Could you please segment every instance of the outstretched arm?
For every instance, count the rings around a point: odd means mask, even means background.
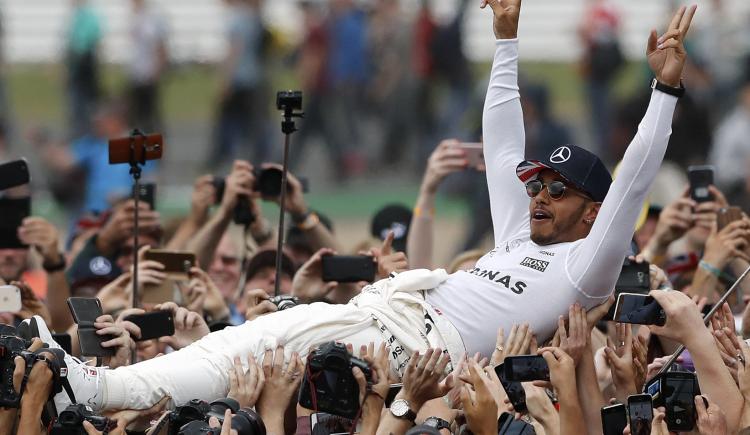
[[[632,236],[636,221],[644,201],[663,159],[671,132],[671,125],[677,98],[655,89],[646,113],[633,140],[624,155],[617,178],[612,184],[589,234],[582,243],[571,251],[567,271],[570,279],[586,297],[605,298],[613,287]],[[680,87],[680,79],[686,56],[683,41],[697,7],[693,6],[688,9],[682,7],[674,16],[667,32],[658,39],[654,29],[649,38],[647,52],[649,65],[660,83],[676,88]]]
[[[482,7],[489,5],[494,13],[493,27],[496,38],[496,50],[486,97],[482,124],[486,169],[496,246],[528,229],[528,199],[516,175],[516,166],[524,159],[525,137],[517,80],[518,72],[518,48],[517,31],[521,0],[492,0],[483,2]]]

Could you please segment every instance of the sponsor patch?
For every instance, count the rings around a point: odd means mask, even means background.
[[[549,264],[549,262],[529,257],[525,257],[520,264],[520,265],[531,268],[540,272],[544,272]]]

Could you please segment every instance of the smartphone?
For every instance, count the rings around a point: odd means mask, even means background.
[[[14,249],[25,248],[26,246],[18,237],[18,229],[22,224],[24,219],[30,215],[31,211],[31,197],[24,197],[22,198],[0,198],[0,216],[4,217],[0,221],[0,249]]]
[[[0,190],[4,190],[30,183],[30,175],[27,162],[24,158],[0,164]]]
[[[92,298],[70,297],[67,302],[75,322],[78,326],[78,333],[79,343],[82,355],[87,356],[105,357],[114,355],[116,349],[102,347],[100,343],[110,340],[115,337],[108,335],[98,335],[94,326],[95,319],[103,315],[101,303],[97,298]]]
[[[60,334],[52,334],[52,337],[55,342],[59,344],[62,349],[68,354],[72,354],[72,339],[70,334],[66,333],[62,333]]]
[[[624,430],[628,423],[627,418],[627,414],[625,405],[621,403],[603,407],[601,409],[601,418],[603,431],[603,435],[622,435]]]
[[[623,263],[620,274],[615,285],[614,297],[617,299],[621,293],[647,294],[650,290],[650,266],[648,262],[637,263],[626,258]],[[614,319],[616,306],[614,303],[602,320],[611,321]]]
[[[22,307],[21,291],[18,287],[10,285],[2,285],[0,288],[0,312],[7,312],[16,313],[20,311]]]
[[[743,212],[741,208],[736,206],[731,206],[729,207],[720,209],[717,214],[717,229],[720,230],[732,222],[743,219]]]
[[[385,399],[385,406],[386,408],[390,408],[391,403],[392,403],[396,396],[403,386],[402,382],[395,384],[391,384]]]
[[[512,356],[506,357],[503,364],[504,366],[505,379],[508,381],[523,382],[529,382],[537,380],[550,381],[550,375],[549,368],[545,359],[540,355],[522,355],[520,356]]]
[[[141,334],[140,338],[132,337],[136,341],[144,341],[161,337],[174,335],[175,329],[173,316],[171,311],[165,310],[161,310],[140,314],[136,314],[128,316],[123,320],[130,321],[140,328]]]
[[[465,152],[467,161],[470,168],[478,168],[485,165],[485,162],[482,143],[461,143],[457,146]]]
[[[650,435],[653,416],[653,407],[651,394],[637,394],[628,397],[628,410],[630,430],[632,435]]]
[[[656,377],[647,384],[646,390],[652,397],[654,407],[665,406],[666,421],[670,431],[677,432],[688,432],[693,430],[697,417],[694,402],[695,396],[701,395],[696,373],[684,371],[668,371]]]
[[[155,210],[156,183],[143,183],[139,185],[138,197],[139,201],[141,201],[149,205],[150,210]]]
[[[516,412],[523,413],[527,411],[525,392],[521,383],[519,382],[508,381],[505,376],[505,371],[504,362],[495,367],[495,372],[501,382],[502,386],[506,393],[513,407]]]
[[[666,314],[656,300],[652,296],[641,294],[623,293],[618,296],[614,317],[614,321],[622,323],[663,326],[666,321]]]
[[[148,135],[140,135],[129,137],[110,139],[108,143],[109,159],[109,164],[117,164],[135,162],[142,163],[149,160],[157,160],[162,158],[164,147],[163,138],[161,134],[150,134]]]
[[[709,191],[708,187],[714,183],[714,167],[709,165],[703,165],[699,166],[688,166],[688,177],[690,185],[690,190],[691,198],[697,202],[705,202],[710,201],[714,198]]]
[[[311,433],[327,433],[331,435],[342,434],[350,434],[352,427],[355,423],[353,420],[343,417],[331,414],[320,412],[314,413],[310,416],[311,422]],[[318,428],[319,432],[315,432],[315,428],[320,425],[322,427]],[[354,431],[359,433],[359,427]]]
[[[144,288],[140,295],[142,303],[157,304],[174,300],[176,283],[180,281],[189,281],[189,271],[196,264],[195,254],[191,252],[151,249],[144,254],[144,260],[156,261],[164,266],[163,272],[168,276],[160,285],[144,285]]]
[[[374,281],[377,265],[372,256],[349,256],[327,255],[322,257],[322,277],[323,281],[328,282],[335,281],[341,283],[366,281],[370,282]]]

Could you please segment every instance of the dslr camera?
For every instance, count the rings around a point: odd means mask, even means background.
[[[116,427],[116,421],[107,418],[102,416],[95,415],[91,409],[87,406],[82,404],[72,404],[62,411],[52,425],[49,434],[52,435],[86,435],[87,433],[83,426],[83,421],[88,421],[99,431],[106,433]]]
[[[351,355],[343,344],[329,341],[308,355],[307,367],[299,395],[299,403],[303,406],[316,412],[324,412],[352,419],[356,418],[360,407],[359,396],[359,386],[352,373],[353,367],[358,367],[364,374],[369,384],[372,382],[372,374],[369,366],[365,361]]]
[[[269,299],[270,302],[277,306],[278,311],[280,311],[295,307],[299,302],[299,298],[295,296],[285,295],[279,295],[273,297]]]
[[[31,364],[36,360],[36,356],[33,352],[28,352],[27,349],[31,344],[30,340],[25,340],[15,335],[15,328],[8,325],[0,325],[0,361],[0,407],[16,408],[19,406],[21,395],[16,392],[13,383],[13,373],[15,369],[15,356],[22,356],[26,362],[26,365]]]
[[[170,413],[168,418],[169,424],[168,435],[220,435],[222,428],[210,428],[208,424],[210,417],[215,417],[223,424],[225,411],[229,409],[234,414],[230,426],[241,435],[266,435],[265,426],[260,416],[254,411],[248,408],[239,409],[239,404],[232,399],[226,398],[209,403],[196,399],[192,400],[185,405],[178,407]]]

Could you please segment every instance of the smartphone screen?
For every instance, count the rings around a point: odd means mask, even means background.
[[[18,159],[20,160],[11,161],[6,163],[0,164],[0,190],[4,190],[30,183],[30,176],[27,163],[25,159]]]
[[[708,188],[714,181],[714,170],[713,166],[707,165],[702,166],[692,166],[688,167],[688,177],[690,184],[690,190],[691,198],[697,202],[704,202],[711,201],[713,198]]]
[[[546,361],[541,355],[523,355],[521,356],[512,356],[508,357],[504,360],[505,376],[506,381],[527,382],[538,380],[549,381],[549,368]]]
[[[662,389],[664,396],[664,401],[666,412],[666,421],[670,431],[681,432],[688,432],[694,429],[696,419],[696,414],[694,402],[694,397],[700,393],[695,391],[696,381],[695,374],[683,372],[667,372],[664,376]]]
[[[504,362],[495,367],[495,372],[501,382],[503,389],[504,389],[516,412],[523,413],[527,411],[525,391],[521,383],[519,382],[508,381],[505,376],[505,371]]]
[[[622,435],[625,428],[628,423],[626,408],[624,404],[614,404],[616,405],[606,406],[601,409],[601,415],[603,431],[603,435]]]
[[[621,293],[618,298],[614,317],[614,321],[622,323],[663,326],[666,321],[666,316],[663,310],[653,297],[641,294]]]
[[[653,418],[653,412],[651,396],[647,394],[640,394],[638,395],[633,395],[628,398],[628,409],[630,429],[632,435],[651,435],[651,426]]]
[[[323,281],[328,282],[334,281],[339,283],[364,281],[371,282],[375,279],[376,268],[376,264],[371,256],[349,256],[327,255],[322,257],[322,277]]]
[[[171,311],[164,310],[140,314],[136,314],[129,316],[124,319],[133,323],[140,328],[141,334],[140,338],[132,337],[136,341],[143,341],[161,337],[174,335],[175,331],[173,315]]]
[[[335,415],[326,413],[319,412],[311,415],[311,433],[326,433],[331,435],[338,434],[349,434],[355,422],[350,419]],[[322,426],[326,432],[322,432],[321,428],[317,428],[320,432],[316,432],[315,429],[318,425]]]
[[[5,312],[16,313],[20,311],[22,307],[22,301],[20,289],[18,287],[10,285],[0,286],[0,312]]]

